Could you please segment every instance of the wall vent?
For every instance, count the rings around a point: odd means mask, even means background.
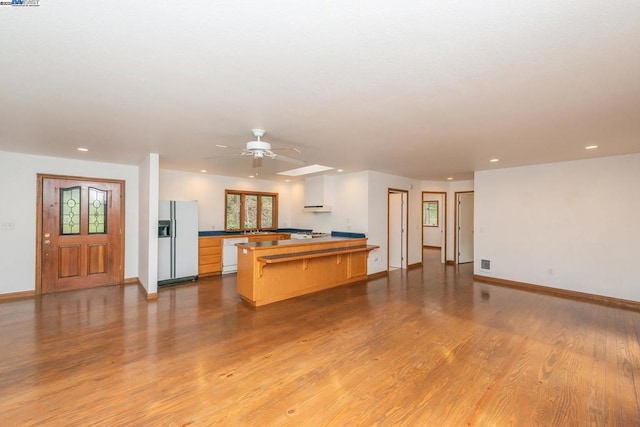
[[[486,270],[490,270],[490,265],[491,261],[489,260],[482,259],[481,262],[481,269]]]

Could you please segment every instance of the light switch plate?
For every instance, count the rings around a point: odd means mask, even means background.
[[[3,222],[1,225],[1,229],[4,230],[15,230],[15,223],[13,222]]]

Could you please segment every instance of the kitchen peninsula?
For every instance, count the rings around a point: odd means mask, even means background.
[[[367,238],[324,237],[315,239],[254,242],[237,244],[238,256],[237,291],[243,299],[254,306],[259,306],[310,293],[367,279],[367,259],[370,251],[379,247],[367,244]]]

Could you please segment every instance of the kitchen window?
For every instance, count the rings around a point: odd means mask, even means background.
[[[225,230],[230,231],[244,231],[259,230],[276,229],[278,224],[277,217],[277,193],[250,192],[231,190],[225,190]]]
[[[439,225],[438,220],[438,201],[423,201],[423,226],[432,227],[436,227]]]

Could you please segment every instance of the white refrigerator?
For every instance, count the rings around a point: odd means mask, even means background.
[[[166,285],[184,281],[196,280],[198,273],[198,210],[197,201],[175,201],[161,200],[159,204],[158,245],[158,286]]]

